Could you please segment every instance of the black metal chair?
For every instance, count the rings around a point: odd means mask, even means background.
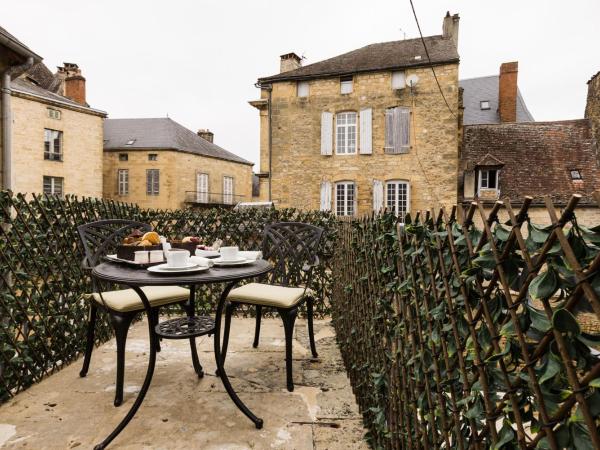
[[[226,355],[232,314],[239,304],[256,305],[256,320],[253,347],[257,347],[259,342],[262,307],[275,308],[282,318],[285,330],[287,387],[288,391],[294,391],[292,371],[292,344],[294,325],[298,308],[302,303],[307,304],[308,331],[312,356],[318,357],[315,344],[313,326],[313,312],[314,294],[309,288],[313,270],[319,262],[317,254],[320,241],[323,233],[323,229],[309,224],[294,222],[282,222],[269,225],[264,230],[262,249],[263,258],[272,262],[275,268],[267,277],[266,283],[250,283],[231,290],[227,298],[222,356],[224,362]]]
[[[94,332],[98,307],[102,308],[108,313],[109,321],[114,329],[117,347],[117,364],[116,389],[114,405],[119,406],[123,401],[123,393],[126,341],[129,327],[137,314],[145,310],[144,304],[137,293],[132,289],[102,291],[97,281],[92,277],[93,293],[89,294],[90,306],[87,341],[83,364],[80,374],[81,378],[87,375],[94,346]],[[113,251],[123,238],[135,229],[146,232],[151,231],[152,227],[144,223],[127,220],[113,219],[94,222],[78,226],[78,232],[83,243],[85,254],[83,265],[84,269],[89,270],[101,262],[103,257]],[[152,308],[151,318],[154,325],[158,325],[159,308],[166,305],[179,304],[183,307],[189,317],[194,315],[193,299],[188,289],[175,286],[152,286],[141,288],[148,300]],[[198,377],[203,377],[203,371],[198,358],[194,339],[190,338],[193,364]],[[157,351],[160,351],[160,345],[157,340]]]

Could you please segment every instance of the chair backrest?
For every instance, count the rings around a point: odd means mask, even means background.
[[[100,262],[102,257],[110,252],[115,250],[117,245],[121,243],[124,237],[128,236],[133,230],[139,230],[143,232],[152,231],[152,226],[145,223],[135,221],[120,219],[111,219],[107,220],[102,220],[81,225],[77,227],[81,239],[84,247],[86,262],[92,268]]]
[[[265,227],[262,246],[263,257],[274,265],[274,270],[267,276],[270,283],[286,286],[294,286],[307,285],[310,281],[313,267],[319,262],[318,255],[319,245],[323,232],[322,228],[309,224],[297,222],[281,222],[268,225]]]

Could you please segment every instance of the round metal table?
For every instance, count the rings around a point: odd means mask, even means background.
[[[221,356],[220,328],[222,314],[229,292],[239,281],[260,276],[266,274],[272,270],[272,266],[268,261],[259,260],[247,265],[230,267],[213,267],[206,271],[186,274],[158,274],[121,264],[110,262],[101,263],[93,268],[92,276],[99,280],[126,286],[132,289],[138,294],[144,305],[148,320],[150,343],[150,353],[146,377],[138,395],[127,414],[108,437],[101,443],[97,445],[94,449],[103,449],[123,430],[136,413],[142,403],[151,382],[155,366],[158,337],[152,325],[150,303],[141,288],[143,286],[190,286],[191,293],[190,298],[194,295],[196,286],[204,284],[221,283],[227,283],[221,295],[216,309],[214,333],[214,351],[218,374],[228,394],[235,404],[247,417],[251,419],[257,428],[262,428],[263,421],[252,413],[236,394],[227,376]],[[196,369],[197,357],[192,349],[192,358]]]

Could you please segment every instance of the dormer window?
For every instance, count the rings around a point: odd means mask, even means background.
[[[570,170],[571,179],[574,180],[582,180],[582,176],[581,171],[577,169],[572,169],[574,170]]]
[[[131,146],[129,145],[133,145],[136,141],[136,139],[131,139],[127,141],[126,145]]]
[[[480,102],[480,109],[483,110],[490,110],[490,104],[489,100],[483,100],[481,101]]]
[[[478,195],[482,195],[482,191],[498,191],[498,179],[499,169],[480,169],[478,175]]]
[[[340,78],[340,90],[341,94],[349,94],[353,92],[353,77],[351,76],[345,76]]]

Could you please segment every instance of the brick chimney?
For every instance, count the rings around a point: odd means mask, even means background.
[[[57,76],[62,81],[62,85],[59,91],[59,93],[82,105],[87,106],[86,99],[86,79],[81,75],[81,71],[77,64],[64,62],[63,66],[59,66]]]
[[[301,59],[298,55],[292,52],[280,56],[280,73],[286,72],[297,69],[301,67]]]
[[[590,120],[595,139],[599,148],[600,148],[600,71],[588,81],[588,90],[587,99],[584,117]]]
[[[213,143],[214,135],[210,130],[206,129],[199,129],[197,132],[198,136],[199,136],[207,141],[211,143]]]
[[[516,122],[517,94],[518,62],[508,62],[502,64],[500,68],[499,83],[499,93],[498,110],[501,123],[512,122]]]
[[[443,21],[443,31],[442,35],[444,38],[448,38],[452,39],[454,43],[456,48],[458,48],[458,44],[459,24],[460,19],[459,14],[450,15],[448,10],[446,14]]]

